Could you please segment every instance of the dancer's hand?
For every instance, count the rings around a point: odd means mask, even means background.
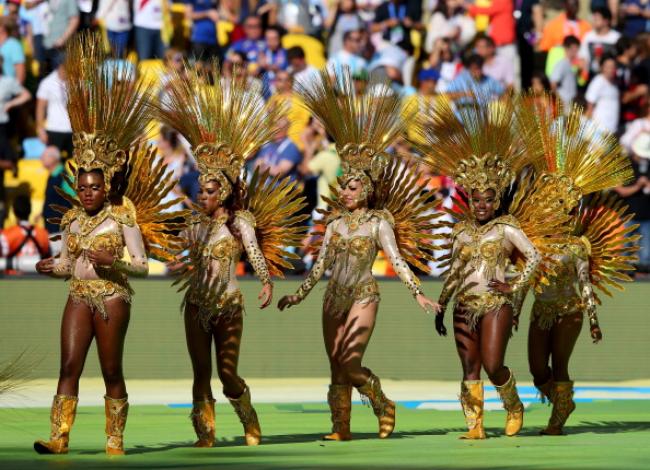
[[[435,326],[437,333],[441,336],[447,336],[447,330],[444,324],[444,310],[442,310],[437,314],[435,318]]]
[[[512,293],[512,286],[505,282],[495,279],[489,280],[488,286],[491,291],[506,294]]]
[[[591,336],[593,340],[594,345],[602,340],[602,332],[599,326],[597,325],[593,325],[590,330]]]
[[[259,294],[258,299],[262,301],[260,308],[263,309],[267,307],[271,303],[273,295],[273,284],[264,284],[262,289]]]
[[[87,257],[90,261],[94,267],[108,267],[112,266],[116,259],[115,255],[106,250],[87,250]]]
[[[282,311],[286,308],[299,304],[301,300],[299,296],[297,295],[286,295],[282,297],[278,303],[278,308]]]
[[[422,294],[418,294],[416,297],[416,300],[422,309],[429,313],[439,313],[440,309],[441,309],[440,305],[436,302],[432,301]]]
[[[55,267],[55,262],[54,258],[51,257],[38,261],[35,267],[38,273],[43,274],[49,274],[53,273],[54,265]]]

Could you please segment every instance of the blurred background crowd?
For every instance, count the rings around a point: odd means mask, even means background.
[[[470,89],[495,99],[504,94],[524,90],[557,95],[565,104],[583,104],[586,118],[594,120],[603,133],[614,133],[632,160],[636,178],[630,185],[616,189],[634,211],[643,236],[639,267],[647,272],[650,262],[650,138],[649,93],[650,75],[650,0],[637,0],[361,0],[187,0],[183,4],[164,0],[0,0],[0,229],[0,269],[14,274],[57,249],[46,237],[59,229],[46,221],[54,215],[49,204],[66,204],[54,187],[73,195],[73,190],[63,178],[65,161],[72,154],[72,136],[65,98],[66,75],[62,65],[65,44],[78,30],[100,30],[118,65],[136,73],[139,80],[149,80],[163,101],[170,71],[183,72],[185,67],[209,67],[214,58],[223,64],[225,81],[235,78],[248,80],[264,99],[283,103],[289,109],[273,142],[265,146],[250,164],[299,181],[309,204],[306,210],[318,218],[317,210],[340,171],[340,159],[322,126],[301,105],[294,86],[326,65],[333,75],[349,67],[358,86],[364,87],[370,74],[383,76],[405,99],[406,106],[426,107],[445,95],[459,106],[474,105]],[[188,206],[198,193],[198,174],[190,149],[175,130],[153,125],[149,136],[178,183],[174,191]],[[450,206],[454,188],[448,178],[423,172],[432,196]],[[374,270],[377,274],[392,275],[391,267],[380,257]],[[409,155],[409,144],[403,139],[392,149]]]

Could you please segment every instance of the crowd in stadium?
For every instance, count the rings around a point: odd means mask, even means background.
[[[287,104],[288,112],[274,141],[265,146],[251,164],[300,181],[312,212],[320,203],[339,173],[340,161],[322,126],[303,108],[294,92],[295,85],[326,65],[333,74],[348,66],[360,87],[372,76],[382,75],[411,105],[426,106],[444,94],[461,107],[472,103],[468,90],[478,89],[495,99],[508,92],[526,90],[557,95],[564,104],[583,104],[586,118],[593,119],[603,133],[615,133],[633,161],[635,181],[617,190],[630,206],[643,236],[639,267],[647,272],[650,262],[650,3],[646,0],[594,0],[580,4],[578,0],[359,0],[187,0],[183,4],[159,0],[0,0],[0,229],[0,253],[8,270],[19,255],[42,257],[55,249],[45,237],[59,230],[46,220],[53,215],[49,204],[66,204],[54,188],[58,185],[71,195],[74,191],[63,178],[65,161],[72,153],[72,131],[66,109],[64,55],[66,42],[80,29],[98,29],[122,67],[133,70],[159,87],[159,98],[164,99],[167,72],[188,67],[209,67],[213,58],[222,63],[226,80],[233,73],[248,73],[247,80],[265,99]],[[159,127],[150,134],[178,184],[174,192],[189,204],[198,192],[198,173],[187,145],[172,128]],[[426,174],[437,195],[448,200],[453,191],[447,178]],[[29,179],[35,163],[47,172],[42,184]],[[409,152],[408,141],[402,140],[394,151]]]

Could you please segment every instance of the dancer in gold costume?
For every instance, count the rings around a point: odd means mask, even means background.
[[[437,311],[438,305],[423,295],[419,281],[409,267],[409,263],[427,272],[426,262],[433,248],[430,233],[435,226],[427,214],[437,209],[437,202],[430,202],[429,196],[417,182],[419,177],[411,165],[403,165],[385,153],[385,149],[404,131],[411,119],[400,116],[401,100],[382,82],[369,83],[366,94],[357,96],[349,72],[333,80],[323,71],[313,82],[299,84],[299,93],[311,112],[320,119],[335,142],[342,161],[343,170],[335,200],[327,200],[331,208],[325,213],[326,230],[319,241],[318,256],[311,271],[296,293],[282,298],[279,303],[280,310],[298,304],[306,297],[326,271],[332,271],[323,302],[323,333],[331,370],[331,383],[328,396],[333,425],[332,432],[324,438],[330,440],[350,440],[351,386],[368,399],[379,422],[379,438],[387,438],[395,427],[395,404],[385,396],[378,377],[362,365],[363,356],[373,331],[380,299],[378,285],[372,275],[371,268],[379,250],[383,252],[422,309]]]
[[[507,413],[505,435],[515,436],[522,428],[524,409],[517,392],[514,374],[504,365],[506,350],[513,324],[513,296],[526,286],[549,248],[543,238],[547,235],[561,232],[565,219],[545,210],[529,193],[532,188],[527,184],[522,185],[508,214],[499,212],[502,197],[521,169],[531,162],[526,151],[527,136],[515,133],[514,111],[518,104],[509,99],[480,107],[455,110],[449,101],[441,100],[436,107],[426,111],[419,118],[419,138],[415,144],[435,173],[450,175],[466,194],[469,203],[462,212],[454,214],[458,222],[453,225],[451,252],[447,263],[450,267],[439,301],[442,309],[436,320],[437,331],[442,335],[447,335],[443,320],[445,307],[455,295],[453,319],[455,340],[463,371],[460,398],[469,431],[462,437],[468,439],[482,439],[486,437],[483,424],[483,382],[479,379],[482,366],[500,395]],[[507,268],[516,257],[520,260],[521,273],[516,279],[506,280]]]
[[[622,289],[619,281],[631,280],[627,272],[633,271],[637,237],[628,236],[635,227],[625,227],[632,217],[627,208],[615,195],[601,192],[627,183],[634,176],[629,161],[613,136],[602,136],[593,124],[583,119],[583,110],[576,106],[566,115],[560,112],[556,117],[547,111],[554,102],[547,99],[537,103],[533,109],[521,108],[519,112],[522,127],[538,129],[538,141],[529,148],[543,152],[544,159],[536,159],[536,171],[544,184],[555,188],[558,209],[570,215],[571,234],[563,241],[553,245],[558,266],[556,276],[549,283],[533,282],[535,296],[528,337],[528,356],[530,371],[543,400],[548,399],[553,405],[550,421],[541,434],[559,435],[575,406],[573,399],[573,383],[570,379],[568,369],[570,357],[582,327],[584,313],[588,317],[591,336],[595,344],[603,338],[596,312],[596,306],[600,302],[592,287],[597,287],[610,296],[609,287]],[[517,303],[519,311],[526,291],[522,289]]]
[[[173,186],[166,175],[164,166],[155,163],[155,151],[139,144],[144,128],[151,117],[148,93],[129,76],[103,63],[101,40],[91,35],[81,35],[73,40],[67,51],[68,105],[74,136],[73,170],[77,199],[70,198],[73,208],[65,212],[60,222],[63,234],[61,259],[44,259],[36,265],[39,273],[70,280],[70,293],[63,315],[61,333],[61,366],[59,380],[51,411],[51,434],[49,440],[34,442],[36,452],[54,454],[67,453],[70,432],[76,413],[79,380],[91,342],[95,338],[106,389],[105,401],[106,421],[106,454],[124,455],[123,436],[128,410],[127,392],[122,371],[123,346],[129,322],[132,291],[128,282],[128,276],[145,277],[148,272],[148,256],[171,260],[171,252],[178,249],[180,240],[168,233],[179,227],[171,221],[183,213],[161,213],[161,201]],[[129,257],[124,259],[125,247]]]
[[[182,259],[179,268],[181,290],[186,290],[183,304],[187,345],[194,372],[192,422],[198,438],[195,447],[212,447],[215,439],[215,402],[210,383],[212,373],[211,344],[215,342],[218,373],[223,389],[243,425],[247,445],[258,445],[261,438],[261,431],[256,412],[251,403],[250,389],[237,371],[243,324],[243,298],[235,276],[236,267],[244,252],[263,286],[259,297],[263,309],[271,303],[273,287],[270,276],[283,274],[281,269],[292,266],[285,258],[296,257],[285,249],[299,245],[306,229],[301,224],[305,217],[297,214],[304,205],[298,189],[289,179],[271,178],[267,172],[254,174],[248,187],[242,173],[246,160],[255,155],[258,149],[272,138],[283,109],[266,106],[257,93],[250,92],[244,82],[233,81],[227,89],[222,88],[219,65],[214,62],[207,72],[188,69],[187,75],[175,75],[169,83],[167,104],[159,110],[160,119],[180,132],[192,146],[200,172],[199,213],[191,218],[188,229],[182,234],[188,254]]]

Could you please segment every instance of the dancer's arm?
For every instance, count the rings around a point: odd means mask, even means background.
[[[510,292],[515,292],[526,288],[537,267],[541,261],[541,256],[538,251],[522,230],[506,224],[505,229],[505,236],[517,249],[525,258],[525,263],[520,275],[510,286]]]
[[[127,250],[129,254],[130,260],[128,261],[117,259],[116,258],[111,267],[119,271],[135,277],[146,277],[149,271],[148,260],[143,241],[141,231],[136,223],[131,226],[127,225],[123,225],[123,234]]]
[[[242,242],[250,263],[263,286],[258,298],[261,302],[261,309],[266,307],[272,302],[273,287],[264,255],[259,246],[255,232],[254,225],[254,216],[247,212],[235,218],[235,223],[236,227],[240,234]]]
[[[597,315],[595,298],[592,285],[590,281],[589,266],[589,261],[586,252],[581,256],[577,256],[576,265],[577,278],[581,299],[586,311],[590,327],[590,333],[595,344],[602,339],[602,333],[599,324]]]

